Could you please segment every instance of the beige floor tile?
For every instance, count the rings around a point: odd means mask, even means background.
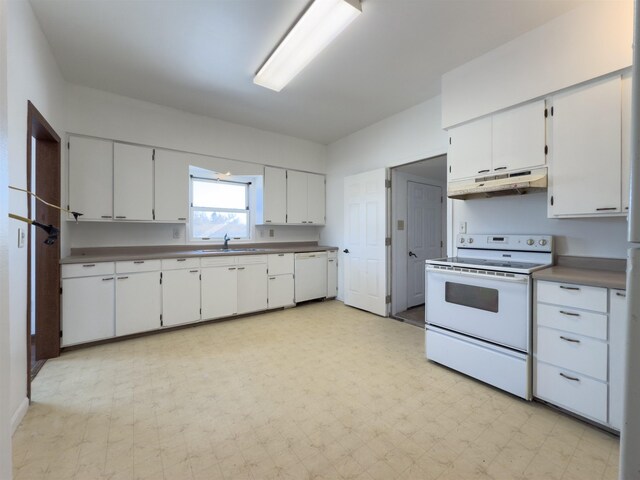
[[[15,479],[101,480],[106,479],[284,480],[327,479],[382,480],[489,479],[617,479],[618,438],[540,404],[526,402],[424,360],[424,331],[411,325],[377,317],[331,301],[69,352],[46,364],[33,384],[33,403],[13,438]]]

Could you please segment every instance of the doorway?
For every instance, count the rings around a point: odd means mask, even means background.
[[[392,314],[395,318],[423,328],[425,316],[425,294],[424,267],[426,259],[444,257],[446,250],[446,225],[447,213],[446,190],[446,155],[439,156],[395,167],[392,172]]]
[[[27,231],[28,267],[27,286],[27,394],[31,399],[31,381],[46,359],[59,356],[60,348],[60,245],[59,240],[52,245],[45,244],[47,233],[30,225]],[[61,153],[60,137],[32,103],[28,101],[27,132],[27,189],[53,205],[60,205],[60,185]],[[60,211],[37,201],[28,196],[28,217],[46,225],[52,225],[60,229]]]

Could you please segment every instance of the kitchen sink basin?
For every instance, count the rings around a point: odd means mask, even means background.
[[[211,253],[224,253],[245,252],[253,252],[262,250],[264,249],[250,248],[228,248],[226,249],[222,248],[220,249],[205,249],[201,250],[202,252]]]

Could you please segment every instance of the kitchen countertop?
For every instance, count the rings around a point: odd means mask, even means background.
[[[336,251],[339,247],[318,245],[314,242],[304,242],[306,243],[238,244],[229,246],[229,250],[223,250],[220,245],[186,246],[119,247],[101,248],[72,249],[71,255],[61,259],[60,264],[68,264],[142,260],[197,257],[240,255],[254,255],[278,253],[299,253],[319,251]]]
[[[617,289],[626,289],[626,261],[621,259],[607,259],[584,257],[558,257],[557,265],[533,272],[532,277],[536,280],[559,282]]]

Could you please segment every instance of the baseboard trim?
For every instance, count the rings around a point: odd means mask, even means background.
[[[13,415],[11,421],[12,435],[13,435],[22,421],[27,412],[29,405],[29,400],[26,396],[16,410]]]

